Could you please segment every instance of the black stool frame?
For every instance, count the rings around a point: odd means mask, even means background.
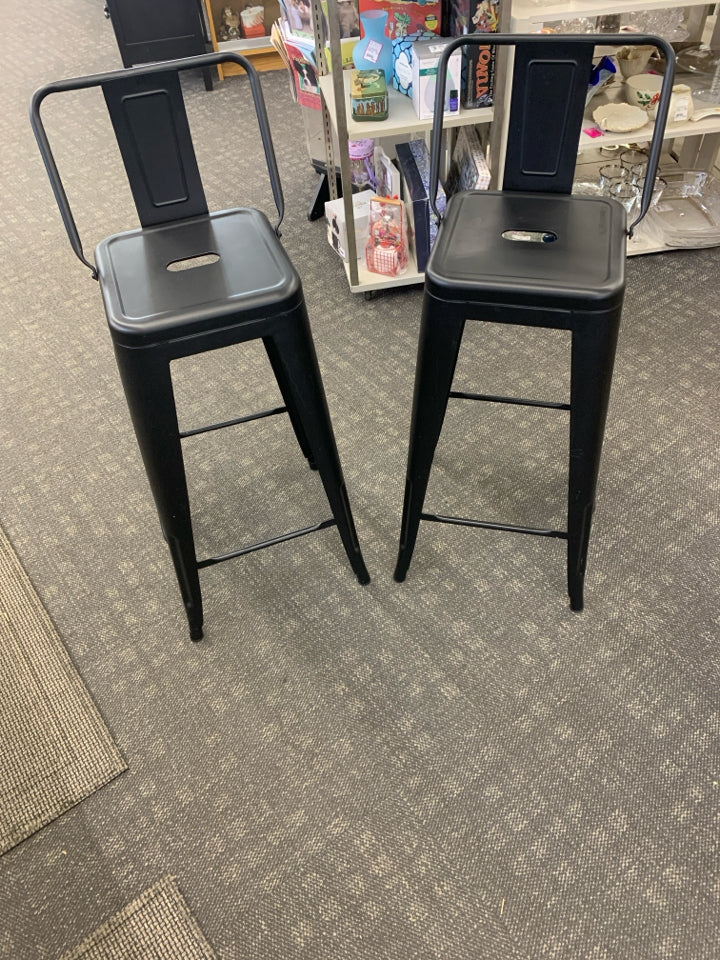
[[[399,583],[406,578],[421,520],[567,539],[567,577],[571,608],[581,611],[588,545],[624,290],[625,244],[619,233],[630,235],[649,209],[660,154],[674,75],[674,53],[669,43],[658,37],[634,35],[602,35],[602,46],[653,44],[662,50],[667,62],[639,214],[627,230],[617,219],[625,213],[615,201],[570,197],[587,88],[578,79],[589,76],[597,38],[584,35],[557,36],[478,34],[459,38],[446,45],[438,68],[431,156],[430,199],[439,221],[443,219],[436,206],[448,59],[457,48],[472,45],[515,46],[514,77],[507,149],[502,190],[460,194],[451,198],[427,268],[417,365],[400,544],[394,577]],[[547,407],[570,411],[567,531],[446,516],[423,510],[432,463],[450,398]],[[517,243],[507,244],[507,257],[518,261],[518,273],[506,287],[479,264],[476,273],[454,278],[450,258],[452,231],[461,226],[468,233],[473,225],[462,213],[464,202],[478,214],[477,230],[485,229],[483,205],[487,205],[487,225],[499,242],[509,203],[515,211],[527,210],[531,228],[535,210],[539,212],[538,227],[570,222],[572,206],[579,201],[585,210],[599,210],[598,203],[606,205],[603,222],[613,225],[608,239],[609,279],[601,290],[584,290],[569,276],[564,284],[537,275],[531,251],[558,238],[551,230],[505,230]],[[451,390],[464,328],[467,319],[569,330],[572,334],[570,403],[556,403]]]
[[[212,54],[52,83],[36,92],[31,104],[31,122],[73,251],[100,283],[120,375],[164,535],[170,549],[193,640],[202,638],[203,612],[198,571],[205,567],[336,525],[352,568],[361,584],[370,582],[355,530],[299,279],[277,238],[284,213],[284,201],[258,72],[246,58],[237,54]],[[303,455],[320,474],[333,517],[223,555],[197,560],[181,443],[184,437],[287,412]],[[262,213],[246,207],[209,214],[194,152],[177,72],[230,61],[241,65],[248,74],[278,218],[273,228]],[[98,245],[95,264],[87,260],[40,116],[40,105],[49,94],[100,86],[103,90],[141,222],[141,229],[112,237]],[[262,339],[285,404],[272,409],[184,432],[179,430],[170,370],[172,360],[254,339]],[[228,256],[222,269],[200,268],[194,284],[167,278],[167,267],[175,261],[190,260],[219,248],[223,237]],[[127,308],[135,276],[148,290],[136,296],[141,308]],[[271,279],[263,284],[255,277],[265,271]]]

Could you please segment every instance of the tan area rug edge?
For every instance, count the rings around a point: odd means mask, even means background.
[[[63,955],[59,960],[111,960],[120,956],[135,957],[150,955],[159,960],[217,960],[217,956],[205,936],[183,897],[175,877],[167,874],[94,931],[79,945]],[[146,952],[150,944],[153,950],[152,955]]]
[[[3,807],[5,823],[0,819],[0,855],[7,852],[127,770],[128,766],[101,715],[4,531],[0,525],[0,637],[4,638],[3,649],[19,652],[20,664],[0,664],[6,674],[0,676],[0,688],[5,686],[4,731],[0,729],[0,781],[6,783],[16,810],[5,795]],[[56,764],[39,773],[33,766],[31,737],[24,743],[25,729],[43,724],[43,719],[34,712],[23,717],[23,709],[32,706],[23,686],[36,687],[38,699],[47,709],[45,724],[64,749]],[[82,742],[81,748],[72,743],[75,736]],[[18,806],[27,807],[20,816],[17,812]]]

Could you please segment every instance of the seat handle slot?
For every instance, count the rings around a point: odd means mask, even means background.
[[[220,255],[209,251],[208,253],[200,254],[187,258],[172,261],[168,263],[166,269],[171,272],[178,272],[199,267],[206,266],[216,263],[220,260]]]
[[[522,229],[510,229],[505,231],[501,234],[504,239],[512,241],[540,243],[550,243],[554,242],[558,239],[558,235],[552,231],[542,231]]]

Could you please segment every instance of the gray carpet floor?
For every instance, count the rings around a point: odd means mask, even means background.
[[[356,522],[373,583],[357,585],[334,529],[204,571],[206,640],[192,645],[122,397],[98,290],[69,249],[27,121],[29,94],[44,81],[121,65],[101,0],[26,5],[0,0],[3,30],[2,275],[0,520],[118,744],[130,770],[0,859],[0,957],[56,960],[167,873],[176,877],[189,908],[220,958],[360,958],[713,960],[720,955],[718,629],[720,466],[718,249],[632,259],[582,615],[570,613],[565,596],[563,543],[426,524],[406,584],[393,583],[421,292],[402,289],[368,302],[349,294],[340,262],[306,212],[314,188],[301,119],[281,73],[262,76],[288,205],[283,241],[301,273]],[[456,404],[449,411],[427,504],[431,508],[522,523],[562,524],[565,475],[566,414]],[[188,442],[188,465],[200,550],[222,550],[326,516],[316,475],[307,470],[285,419],[276,418]],[[71,96],[45,112],[88,252],[103,236],[136,223],[100,98]],[[248,84],[235,77],[210,94],[191,76],[186,85],[211,206],[271,205],[270,191],[258,170],[259,139],[247,118]],[[468,388],[565,399],[569,371],[565,335],[471,325],[456,376]],[[263,351],[252,346],[178,363],[175,371],[182,424],[191,426],[272,405],[278,398]]]

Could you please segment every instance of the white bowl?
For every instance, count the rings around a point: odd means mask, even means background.
[[[627,103],[647,111],[658,102],[663,82],[663,76],[656,74],[641,74],[626,78],[625,82]]]

